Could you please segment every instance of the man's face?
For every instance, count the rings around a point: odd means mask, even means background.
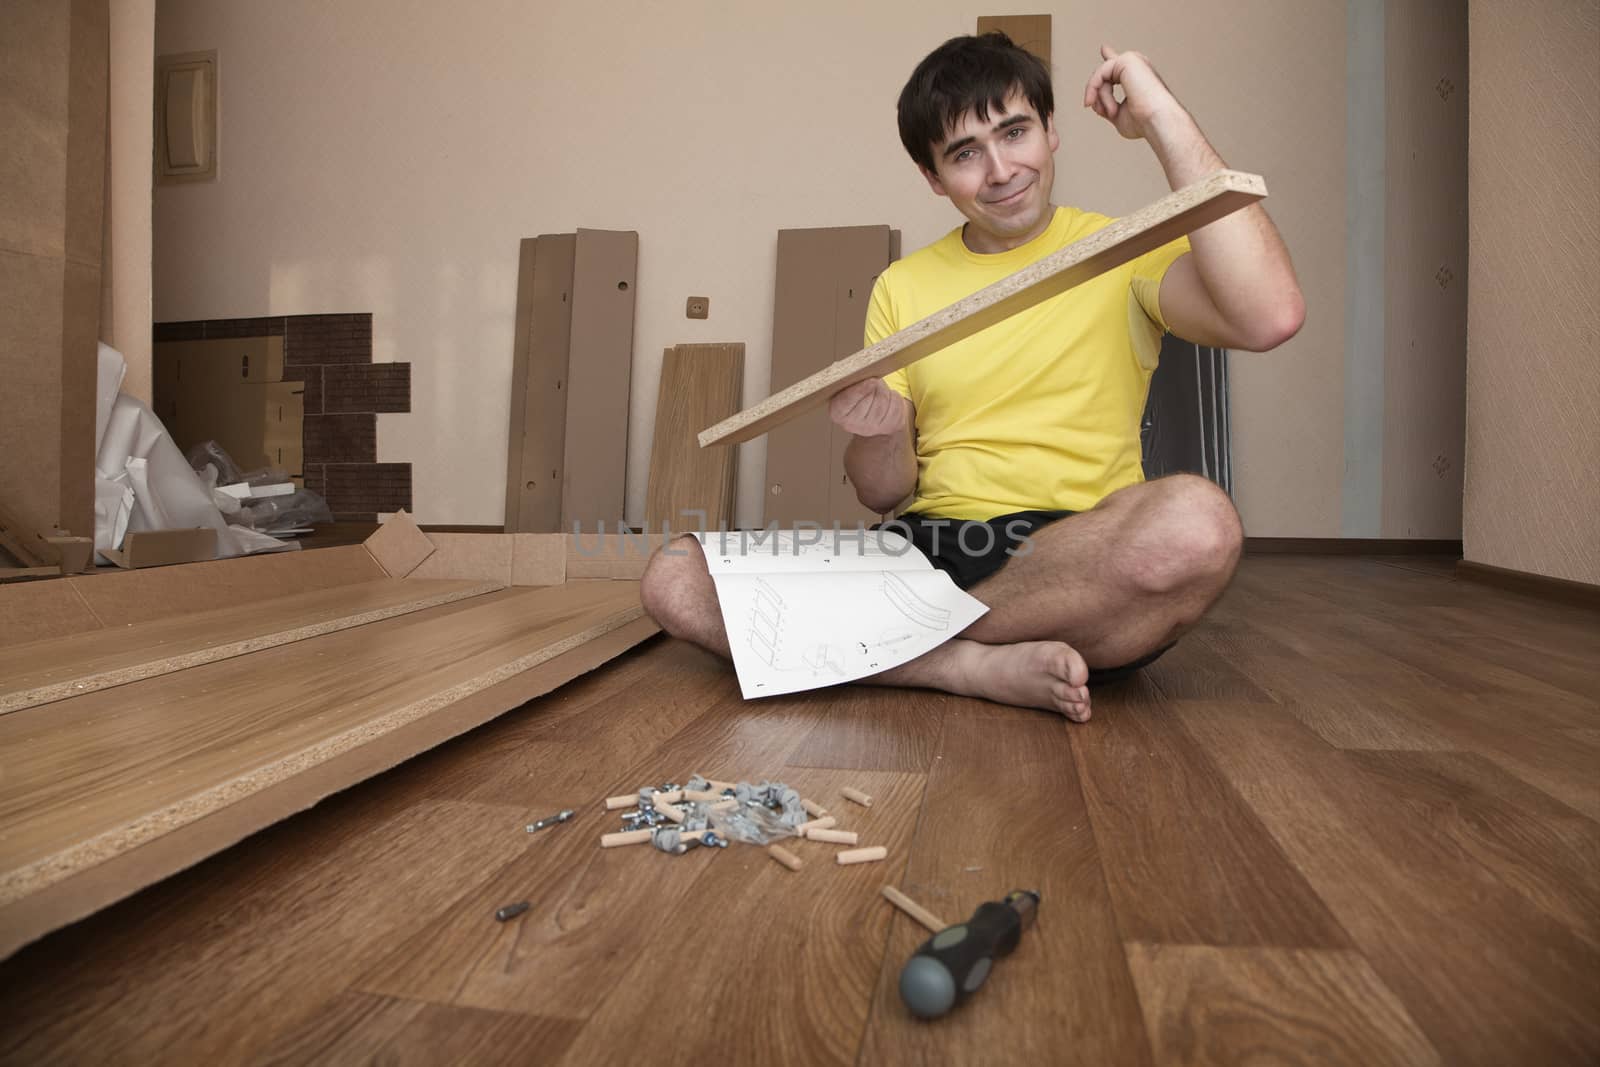
[[[936,171],[922,170],[934,193],[948,198],[969,221],[963,236],[968,248],[981,253],[1001,252],[1025,243],[1046,230],[1052,215],[1051,194],[1054,175],[1053,154],[1060,142],[1050,119],[1041,120],[1025,97],[1013,91],[998,112],[991,109],[987,119],[979,120],[973,112],[966,112],[942,143],[933,145]]]

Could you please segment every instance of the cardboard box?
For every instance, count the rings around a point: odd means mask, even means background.
[[[183,452],[204,441],[215,440],[245,472],[267,467],[282,469],[295,480],[303,477],[304,384],[283,381],[284,345],[283,337],[255,337],[155,343],[153,363],[154,411]]]

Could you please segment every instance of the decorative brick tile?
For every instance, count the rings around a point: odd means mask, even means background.
[[[205,339],[211,339],[272,336],[286,336],[285,316],[219,320],[210,320],[205,323]]]
[[[372,357],[372,322],[370,313],[351,314],[292,316],[287,319],[288,329],[286,340],[285,361],[287,365],[336,364],[370,364]]]
[[[303,436],[305,460],[309,463],[376,463],[376,414],[361,414],[309,415],[304,419]]]
[[[408,463],[371,463],[367,464],[327,464],[324,468],[321,491],[337,520],[412,508],[412,466]]]
[[[304,463],[303,468],[303,476],[304,488],[320,495],[325,495],[325,467],[321,464]]]
[[[305,384],[304,397],[304,413],[308,416],[323,414],[323,369],[320,365],[307,367],[286,367],[283,376],[283,381],[299,381]]]
[[[326,413],[380,412],[406,412],[410,410],[410,363],[383,363],[364,365],[328,365],[323,368],[322,410]]]
[[[153,323],[153,341],[157,343],[178,341],[199,340],[204,338],[206,322],[202,321],[186,321],[182,322]]]

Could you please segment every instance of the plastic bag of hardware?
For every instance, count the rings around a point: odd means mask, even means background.
[[[737,807],[724,811],[710,810],[709,817],[711,828],[717,833],[730,839],[750,844],[765,845],[779,839],[798,836],[798,826],[785,821],[784,813],[757,802],[740,802]]]

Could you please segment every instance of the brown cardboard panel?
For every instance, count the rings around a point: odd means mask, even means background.
[[[0,546],[22,566],[31,568],[60,565],[62,561],[61,550],[43,535],[40,531],[29,526],[6,508],[4,501],[0,499]]]
[[[570,529],[575,522],[590,530],[600,521],[617,522],[624,514],[629,409],[638,237],[634,231],[578,230],[575,244],[572,325],[568,374],[567,416],[563,466],[561,529]]]
[[[565,535],[567,548],[565,571],[568,582],[579,579],[620,579],[637,580],[641,578],[651,556],[668,541],[660,532],[618,533],[608,527],[608,531],[603,535],[591,531]]]
[[[65,260],[93,271],[92,302],[87,307],[93,327],[88,334],[98,341],[99,273],[102,266],[106,174],[110,20],[108,0],[71,0],[67,84],[68,88],[65,193]],[[90,344],[89,359],[93,362],[94,344]],[[91,385],[90,423],[93,418]]]
[[[67,574],[81,573],[92,569],[92,563],[94,552],[93,537],[61,536],[46,538],[60,552],[62,573]]]
[[[519,244],[518,287],[515,308],[513,350],[511,356],[512,375],[510,388],[504,526],[508,532],[519,529],[520,494],[523,483],[522,452],[526,423],[526,413],[529,339],[532,316],[532,298],[537,238],[523,238]]]
[[[775,391],[793,384],[829,365],[838,355],[854,351],[860,346],[865,315],[865,300],[847,296],[844,310],[838,306],[842,294],[859,288],[860,280],[878,275],[889,262],[890,232],[886,225],[782,230],[779,234],[772,351],[772,387]],[[835,483],[843,477],[841,445],[835,443],[832,424],[826,410],[814,410],[774,429],[768,438],[765,519],[788,527],[800,522],[854,522],[835,510]],[[847,513],[853,517],[861,511],[851,495]],[[860,322],[851,322],[859,305]]]
[[[304,387],[298,382],[284,382],[284,337],[270,336],[156,343],[153,347],[153,385],[155,412],[182,451],[208,440],[216,440],[243,471],[272,467],[284,470],[292,477],[303,477]]]
[[[659,531],[665,523],[682,530],[725,528],[732,525],[734,501],[730,491],[737,449],[702,450],[694,438],[700,428],[738,410],[742,396],[744,345],[740,343],[678,345],[664,353],[647,490],[646,526]],[[684,518],[684,511],[701,511],[701,518]]]
[[[119,567],[131,570],[215,560],[216,554],[217,530],[210,528],[195,528],[129,532],[125,537],[121,550],[106,549],[102,554]]]
[[[1222,169],[1197,182],[1177,190],[1070,245],[781,390],[752,407],[700,433],[700,445],[734,444],[755,438],[809,410],[826,405],[829,398],[855,382],[887,374],[971,336],[992,325],[1266,197],[1266,184],[1259,175]]]
[[[557,586],[566,580],[567,536],[560,534],[536,533],[513,533],[513,561],[512,584],[518,586]]]
[[[0,155],[0,249],[61,261],[65,256],[63,213],[68,136],[68,69],[65,62],[71,35],[70,11],[66,4],[6,4],[4,33],[0,33],[0,70],[6,71],[5,93],[0,93],[0,136],[8,149]]]
[[[387,577],[381,566],[362,545],[349,545],[331,548],[243,557],[147,570],[97,572],[93,575],[65,579],[105,626],[117,626],[209,610],[316,589]]]
[[[513,418],[508,453],[508,506],[506,524],[508,532],[554,533],[561,529],[562,483],[567,421],[569,356],[572,328],[576,234],[542,235],[524,242],[523,264],[528,276],[519,276],[516,369],[522,374],[520,394],[513,385]],[[523,307],[523,288],[528,302]]]
[[[999,31],[1004,33],[1016,44],[1042,59],[1047,66],[1051,63],[1051,15],[1047,14],[1029,15],[981,16],[977,20],[977,34]]]
[[[409,574],[412,579],[428,579],[472,580],[498,583],[504,587],[512,584],[513,539],[511,534],[459,533],[434,532],[426,535],[436,548]]]
[[[55,526],[76,535],[91,535],[94,529],[94,501],[96,408],[101,267],[97,250],[95,261],[89,265],[68,261],[63,270],[62,326],[60,370],[61,404],[56,438],[59,442],[58,517],[53,520]]]
[[[62,464],[63,305],[65,265],[62,260],[0,251],[0,380],[5,384],[0,390],[0,499],[15,517],[31,529],[44,530],[63,523],[60,494]]]
[[[434,542],[421,530],[406,511],[402,510],[390,516],[364,543],[366,549],[390,577],[401,578],[410,574],[435,551]]]
[[[57,580],[7,584],[0,591],[0,648],[33,641],[60,638],[101,628],[101,623],[70,582]]]

